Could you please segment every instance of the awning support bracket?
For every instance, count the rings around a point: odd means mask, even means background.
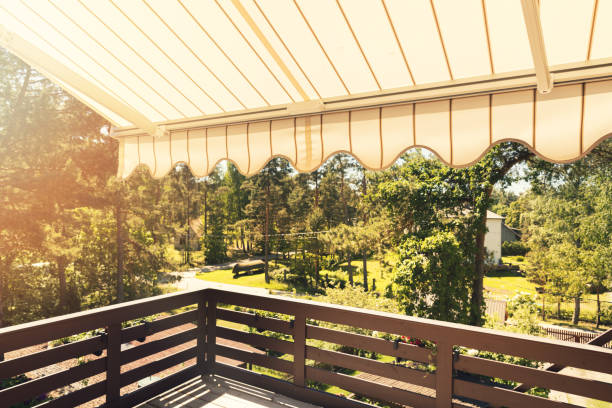
[[[523,15],[529,41],[532,56],[536,74],[537,84],[537,89],[539,93],[544,94],[551,92],[553,87],[554,83],[548,64],[540,17],[539,0],[521,0]]]

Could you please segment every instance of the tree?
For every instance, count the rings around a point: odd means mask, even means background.
[[[449,232],[437,232],[421,240],[408,236],[400,247],[400,254],[401,260],[396,269],[393,281],[394,294],[407,314],[425,317],[433,319],[467,323],[469,318],[469,311],[471,272],[471,264],[466,261],[466,256],[455,236]]]
[[[292,172],[287,160],[277,158],[272,160],[264,167],[260,173],[247,180],[242,186],[249,192],[249,202],[245,209],[245,215],[252,220],[254,224],[258,226],[260,236],[263,237],[263,248],[265,266],[264,270],[266,283],[270,282],[269,271],[269,238],[272,231],[274,230],[276,217],[281,208],[287,203],[287,197],[288,191],[283,189],[284,185],[283,180]]]

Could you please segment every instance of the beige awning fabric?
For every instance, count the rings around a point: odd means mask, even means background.
[[[126,177],[140,164],[146,165],[154,177],[164,176],[178,162],[188,164],[194,174],[200,176],[209,174],[219,162],[225,159],[232,161],[244,175],[255,175],[272,157],[285,157],[300,172],[314,171],[332,155],[339,152],[351,153],[365,167],[372,170],[384,169],[394,163],[401,154],[411,147],[424,147],[435,153],[445,163],[454,167],[463,167],[472,164],[482,157],[489,148],[502,141],[517,141],[529,147],[541,157],[554,162],[569,162],[583,156],[612,130],[612,80],[560,86],[542,96],[535,89],[409,104],[405,104],[256,122],[173,131],[161,137],[138,135],[119,138],[123,157],[119,173]]]
[[[167,173],[175,163],[186,162],[198,176],[208,174],[221,159],[232,160],[244,174],[255,174],[272,156],[286,156],[299,171],[312,171],[334,152],[347,151],[372,170],[390,165],[405,149],[418,145],[430,149],[449,165],[464,166],[474,162],[491,146],[503,140],[518,140],[548,160],[561,162],[578,159],[612,131],[612,0],[54,0],[0,0],[0,43],[108,119],[120,144],[119,174],[125,178],[139,164],[146,165],[157,178]]]

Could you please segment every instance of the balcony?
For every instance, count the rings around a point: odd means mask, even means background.
[[[505,406],[510,407],[572,407],[577,405],[525,393],[529,388],[538,387],[612,403],[612,383],[558,372],[566,366],[598,373],[603,377],[612,374],[612,350],[598,346],[612,341],[611,330],[586,345],[449,323],[276,296],[244,294],[215,289],[204,289],[154,297],[0,329],[0,350],[7,358],[0,363],[0,378],[10,378],[71,359],[88,356],[77,365],[0,390],[0,407],[8,407],[42,396],[71,384],[80,384],[64,394],[42,403],[44,407],[98,406],[127,407],[145,403],[146,407],[176,406],[203,407],[235,406],[266,407],[292,406],[369,407],[380,401],[392,406],[443,407]],[[539,362],[547,369],[532,368],[458,352],[458,347],[508,355]],[[89,331],[97,331],[85,339],[15,357],[16,350]],[[151,321],[125,326],[126,322],[170,311],[175,313]],[[373,359],[346,352],[349,348],[364,350],[387,358]],[[400,335],[429,341],[425,347],[398,341]],[[351,394],[342,396],[325,391],[334,386]],[[525,384],[513,388],[491,378]],[[377,332],[375,337],[355,332],[363,328],[362,333]],[[324,345],[345,345],[341,350]]]

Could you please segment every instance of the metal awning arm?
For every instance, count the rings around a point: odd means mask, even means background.
[[[548,93],[552,90],[554,82],[548,64],[540,17],[539,0],[521,0],[523,15],[528,37],[535,70],[537,79],[537,89],[540,94]]]

